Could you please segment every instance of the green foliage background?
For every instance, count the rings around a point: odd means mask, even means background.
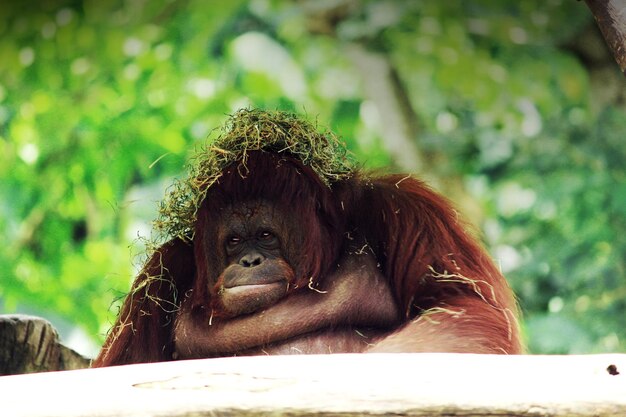
[[[431,155],[445,156],[426,174],[443,182],[456,180],[467,195],[449,195],[484,233],[486,242],[520,297],[529,350],[538,353],[622,352],[626,347],[626,150],[621,139],[626,136],[624,81],[607,53],[584,2],[554,0],[433,2],[415,1],[362,1],[331,34],[314,33],[302,2],[284,0],[218,1],[183,0],[57,1],[28,2],[8,0],[0,8],[0,227],[4,243],[0,249],[0,312],[29,311],[82,329],[95,346],[100,343],[135,272],[134,256],[142,249],[133,243],[138,234],[149,235],[157,204],[173,177],[183,175],[187,155],[233,112],[243,107],[291,110],[305,115],[338,133],[365,167],[394,169],[395,160],[387,153],[380,133],[385,121],[377,121],[364,87],[342,47],[351,42],[362,42],[370,49],[385,51],[396,68],[420,123],[419,147]]]

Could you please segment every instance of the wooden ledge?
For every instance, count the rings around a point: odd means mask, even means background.
[[[0,416],[203,416],[226,415],[251,416],[279,415],[370,416],[386,415],[407,416],[626,416],[626,355],[550,356],[515,356],[440,354],[354,354],[348,355],[275,356],[226,358],[136,365],[0,377]]]

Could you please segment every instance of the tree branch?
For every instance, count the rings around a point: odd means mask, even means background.
[[[626,75],[626,0],[585,0],[593,15],[611,51],[623,74]]]

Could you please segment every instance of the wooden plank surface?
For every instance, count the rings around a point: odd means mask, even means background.
[[[0,377],[0,416],[203,416],[226,415],[252,416],[279,415],[299,416],[304,415],[346,416],[363,415],[452,416],[626,416],[626,355],[552,356],[515,356],[440,354],[356,354],[345,355],[245,357],[173,362]]]

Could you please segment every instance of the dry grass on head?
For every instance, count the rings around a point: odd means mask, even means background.
[[[207,141],[190,161],[188,177],[175,182],[160,206],[158,217],[153,224],[158,238],[180,238],[187,241],[193,240],[193,226],[197,217],[197,211],[205,197],[208,189],[216,183],[225,168],[236,162],[241,162],[240,170],[245,168],[248,152],[260,150],[293,156],[314,170],[323,182],[329,185],[337,181],[351,176],[353,168],[344,146],[332,132],[326,131],[320,132],[317,126],[296,115],[286,112],[243,109],[231,115],[216,137]],[[240,171],[241,175],[247,174]]]

